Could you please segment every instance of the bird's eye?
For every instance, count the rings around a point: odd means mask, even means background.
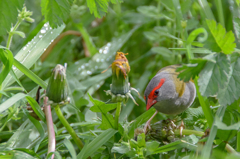
[[[159,90],[155,90],[154,94],[157,95],[159,94]]]

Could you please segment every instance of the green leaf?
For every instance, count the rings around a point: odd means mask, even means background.
[[[90,109],[91,111],[96,112],[101,112],[106,113],[116,108],[117,107],[117,103],[109,104],[105,104],[103,101],[102,103],[104,104],[100,105],[99,106],[99,107],[96,105],[92,106]],[[99,102],[101,102],[100,100]],[[98,108],[100,107],[100,109]]]
[[[20,70],[13,67],[13,70],[17,77],[19,78],[25,73],[31,74],[31,77],[33,77],[30,71],[25,69],[21,66],[23,65],[28,69],[33,66],[40,57],[44,51],[51,43],[62,31],[64,29],[65,25],[62,25],[62,26],[55,29],[52,29],[47,22],[44,25],[35,37],[17,53],[15,57],[13,57],[17,60],[14,60],[15,64],[19,64],[18,66],[23,68],[24,69],[23,74]],[[8,75],[2,84],[2,89],[4,89],[8,86],[15,82],[15,79],[9,75]],[[40,85],[45,89],[46,89],[44,85]],[[37,80],[36,77],[35,80]]]
[[[17,21],[18,14],[18,10],[21,10],[25,1],[23,0],[1,0],[0,3],[0,36],[7,34],[7,32],[9,32],[13,23],[14,25]]]
[[[108,113],[109,114],[103,114],[102,117],[102,124],[98,127],[101,128],[103,130],[109,129],[110,128],[114,128],[114,120],[113,115]]]
[[[63,144],[64,142],[64,144],[67,148],[73,159],[77,158],[76,152],[73,145],[68,139],[64,139]]]
[[[18,61],[15,59],[14,60],[14,65],[23,73],[31,79],[37,84],[41,86],[41,87],[45,89],[47,88],[47,84],[40,78],[30,70],[28,69]]]
[[[186,81],[190,81],[190,79],[195,79],[201,71],[205,64],[207,60],[201,58],[197,59],[194,59],[190,61],[194,63],[192,64],[183,64],[181,67],[177,68],[177,72],[179,72],[181,73],[177,76],[182,80]]]
[[[157,54],[162,55],[164,59],[171,62],[173,58],[173,56],[174,54],[168,49],[164,47],[155,47],[151,48],[151,51]]]
[[[139,147],[146,147],[145,137],[145,133],[142,133],[138,135],[137,138],[137,142]]]
[[[41,3],[42,10],[41,10],[43,15],[44,15],[46,20],[49,21],[50,26],[54,28],[58,28],[57,27],[62,25],[64,20],[66,20],[68,17],[70,13],[70,7],[71,9],[70,3],[73,3],[66,0],[42,0]]]
[[[0,105],[0,113],[1,113],[6,110],[14,104],[19,100],[20,100],[28,95],[21,93],[17,93],[19,94],[16,94],[13,96],[9,98],[4,102]]]
[[[89,8],[91,14],[94,13],[94,16],[98,18],[100,18],[104,16],[108,9],[108,0],[87,0],[87,5]]]
[[[24,159],[22,158],[27,159],[36,159],[36,157],[34,157],[25,152],[20,151],[16,150],[10,150],[8,151],[0,151],[0,158],[3,159]]]
[[[107,112],[108,109],[105,108],[106,104],[104,102],[97,100],[94,99],[88,94],[90,101],[94,104],[93,108],[94,106],[93,110],[96,111],[98,111],[102,113],[102,125],[101,123],[100,128],[104,129],[113,128],[114,128],[114,120],[112,115],[111,114],[107,114],[108,110]]]
[[[45,115],[42,110],[41,108],[35,99],[34,99],[30,96],[26,96],[26,98],[29,103],[34,111],[42,121],[46,121],[45,116]]]
[[[232,63],[231,71],[229,77],[230,75],[230,78],[227,83],[225,87],[219,90],[218,94],[217,95],[218,100],[221,105],[229,105],[235,101],[235,100],[239,99],[240,95],[240,89],[239,91],[240,85],[240,58],[238,58],[236,62]]]
[[[226,34],[226,29],[220,24],[218,24],[217,26],[216,21],[212,20],[206,20],[208,26],[215,40],[216,45],[218,45],[218,46],[224,54],[231,54],[234,50],[236,47],[235,39],[234,35],[232,31],[230,31],[227,33]]]
[[[156,19],[160,19],[161,18],[165,16],[161,16],[163,15],[159,13],[159,9],[155,6],[140,6],[137,8],[138,12],[139,12],[144,15],[148,17]]]
[[[153,153],[154,154],[162,153],[163,152],[167,152],[173,150],[175,150],[181,148],[185,147],[183,148],[196,149],[197,147],[197,146],[187,142],[188,141],[184,141],[187,140],[191,137],[187,137],[182,139],[171,143],[160,147],[156,149]]]
[[[29,119],[33,124],[38,131],[40,135],[40,140],[41,142],[45,137],[45,131],[43,125],[37,120],[33,117],[25,110],[24,109],[24,113],[27,117],[28,116]],[[37,146],[35,147],[35,151],[37,151],[40,144],[40,141],[38,145],[37,143]]]
[[[131,123],[130,127],[128,128],[129,130],[129,137],[132,138],[134,137],[134,130],[138,127],[144,123],[154,114],[156,110],[153,108],[150,109],[139,116],[132,122]]]
[[[114,135],[117,131],[113,129],[110,129],[106,130],[93,140],[87,145],[85,145],[83,149],[81,151],[77,156],[78,159],[84,159],[88,157],[89,156],[90,156],[95,152],[105,143]]]
[[[200,88],[199,90],[203,96],[210,96],[215,95],[218,93],[219,89],[222,89],[227,86],[228,81],[228,77],[230,73],[230,61],[228,57],[224,54],[215,54],[216,63],[211,62],[207,62],[204,68],[200,73],[198,81]]]
[[[0,58],[4,65],[4,68],[3,66],[2,71],[0,75],[0,84],[2,84],[2,83],[5,79],[10,71],[12,67],[13,61],[13,57],[12,52],[8,50],[0,49]]]

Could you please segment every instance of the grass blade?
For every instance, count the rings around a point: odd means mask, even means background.
[[[14,62],[13,64],[23,73],[31,79],[37,84],[41,86],[41,87],[45,89],[47,88],[47,84],[40,78],[30,70],[23,65],[18,61],[15,59],[14,58]]]
[[[27,96],[28,95],[21,93],[17,93],[19,94],[16,94],[13,96],[9,98],[3,103],[0,105],[0,113],[1,113],[6,110],[18,101]]]
[[[213,142],[217,133],[217,129],[218,129],[216,125],[213,125],[210,131],[210,134],[206,143],[202,151],[204,153],[200,154],[202,155],[202,158],[210,158],[211,153],[212,149]],[[219,107],[215,116],[215,117],[219,117],[221,121],[223,117],[226,109],[226,106],[222,106],[220,107]]]
[[[69,151],[69,152],[71,155],[73,159],[77,158],[77,157],[74,147],[71,142],[67,139],[64,139],[63,144],[64,142],[64,144],[67,148]]]
[[[211,20],[215,20],[214,16],[209,5],[208,4],[207,0],[198,0],[199,3],[202,8],[202,9],[205,14],[206,18]]]
[[[84,159],[91,155],[95,152],[105,143],[118,131],[113,129],[112,129],[108,129],[106,130],[93,140],[87,145],[85,145],[81,152],[78,154],[77,158],[80,159]]]

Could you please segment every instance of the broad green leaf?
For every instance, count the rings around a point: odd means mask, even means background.
[[[25,1],[23,0],[1,0],[0,3],[0,36],[7,34],[8,31],[9,33],[11,26],[12,28],[12,24],[15,24],[17,21],[18,14],[18,10],[21,10]]]
[[[69,0],[42,0],[41,3],[42,10],[41,11],[43,15],[44,15],[46,20],[49,21],[50,26],[54,28],[58,28],[57,27],[62,25],[64,20],[66,20],[68,17],[70,13],[70,8],[71,8]]]
[[[16,59],[15,62],[20,66],[20,64],[18,63],[16,61],[20,62],[23,65],[28,69],[33,66],[40,57],[44,51],[59,34],[60,33],[61,33],[65,26],[66,25],[62,25],[62,26],[55,29],[52,29],[47,22],[44,25],[36,36],[26,45],[18,52],[14,58]],[[2,84],[2,89],[4,89],[8,86],[15,82],[14,78],[9,75],[8,75]],[[18,78],[20,78],[26,71],[26,73],[30,73],[29,71],[25,70],[23,74],[18,68],[14,67],[13,66],[13,70]]]
[[[114,135],[117,131],[113,129],[110,129],[106,130],[93,140],[87,145],[85,145],[83,149],[81,151],[77,156],[78,159],[84,159],[88,157],[89,156],[90,156],[95,152],[105,143]]]
[[[181,73],[177,76],[181,79],[185,81],[190,81],[190,79],[195,79],[196,75],[197,77],[198,75],[201,71],[205,64],[207,60],[200,58],[202,59],[198,58],[200,59],[194,59],[190,61],[194,64],[183,64],[181,67],[177,68],[177,72],[178,71]]]
[[[158,148],[160,143],[156,141],[148,141],[150,142],[146,142],[147,153],[146,156],[148,155],[152,155],[150,154],[154,153],[154,151]]]
[[[106,113],[110,111],[111,110],[115,109],[117,107],[117,103],[107,104],[104,103],[100,105],[99,106],[95,105],[90,108],[91,111],[96,112],[101,112]]]
[[[240,58],[238,58],[236,62],[232,63],[231,71],[229,75],[230,78],[227,83],[226,86],[219,90],[218,94],[217,95],[218,100],[221,105],[229,105],[235,101],[235,100],[239,99],[240,95],[240,62]]]
[[[103,130],[109,129],[110,128],[114,128],[114,121],[115,121],[112,114],[106,113],[108,114],[102,114],[102,124],[98,127],[101,128]]]
[[[7,76],[10,71],[12,67],[13,61],[13,57],[12,52],[8,50],[0,49],[0,58],[3,64],[4,64],[4,68],[3,66],[0,76],[0,84],[2,84],[2,83]]]
[[[211,62],[207,62],[204,68],[200,73],[199,77],[198,82],[200,88],[199,90],[203,96],[209,96],[216,95],[220,89],[226,87],[229,79],[230,69],[230,61],[228,57],[224,54],[215,54],[216,62],[216,63]]]
[[[96,108],[97,109],[93,108],[96,110],[100,111],[102,114],[102,123],[100,127],[103,129],[114,128],[114,120],[112,115],[111,114],[103,113],[106,112],[106,111],[107,110],[103,111],[104,109],[104,105],[107,105],[103,102],[98,100],[94,100],[90,95],[88,95],[90,100],[94,105]]]
[[[216,45],[218,45],[218,46],[224,54],[231,54],[234,50],[236,47],[235,39],[234,35],[232,31],[230,31],[227,33],[226,34],[226,29],[220,24],[216,24],[216,21],[212,20],[206,20],[208,26],[215,40]]]

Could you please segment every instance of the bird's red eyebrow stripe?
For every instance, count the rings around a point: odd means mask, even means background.
[[[149,98],[153,97],[154,95],[155,90],[159,89],[163,84],[165,82],[165,78],[162,78],[159,83],[151,92],[148,97]]]

